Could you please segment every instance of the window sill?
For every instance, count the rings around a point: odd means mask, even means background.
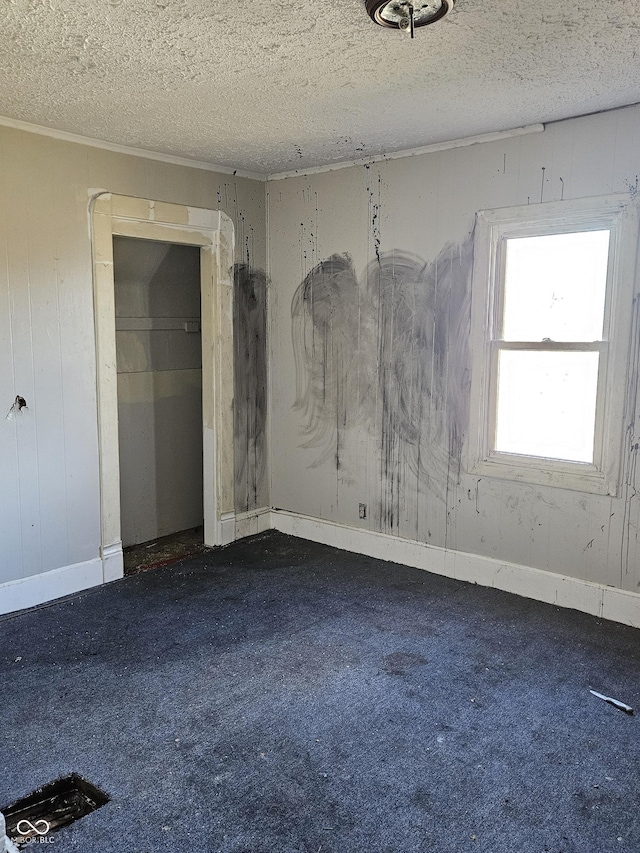
[[[470,470],[471,474],[537,485],[541,485],[595,494],[613,496],[617,495],[617,485],[614,479],[592,465],[579,463],[567,463],[501,454],[496,454],[475,463]]]

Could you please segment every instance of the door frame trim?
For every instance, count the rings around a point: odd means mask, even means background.
[[[113,235],[200,246],[201,287],[204,541],[207,546],[223,545],[235,538],[234,526],[225,522],[234,509],[233,377],[233,287],[234,229],[232,220],[223,212],[101,192],[91,199],[90,214],[92,238],[100,483],[101,549],[104,582],[123,577],[118,426]]]

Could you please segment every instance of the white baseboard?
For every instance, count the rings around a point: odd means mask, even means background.
[[[218,542],[219,545],[227,545],[238,539],[253,535],[270,529],[270,507],[262,507],[241,513],[229,512],[223,513],[220,518],[219,527],[220,534]]]
[[[220,523],[227,542],[256,534],[272,528],[288,534],[364,555],[429,571],[436,574],[501,590],[558,606],[578,610],[595,616],[635,627],[640,627],[640,595],[635,593],[551,572],[485,557],[461,552],[281,510],[261,508],[243,513],[226,513]],[[0,584],[0,615],[36,606],[122,577],[122,547],[119,543],[105,550],[103,557],[25,578]]]
[[[595,616],[640,628],[640,595],[635,593],[547,571],[482,556],[465,553],[371,531],[347,526],[282,510],[271,510],[271,527],[284,533],[391,562],[403,564],[459,580],[494,588],[561,607],[578,610]]]
[[[103,580],[105,583],[122,578],[124,575],[124,569],[123,550],[122,541],[110,546],[103,547],[102,551],[103,575]]]
[[[223,546],[232,543],[236,537],[236,516],[234,511],[221,513],[219,522],[218,523],[218,534],[217,545]]]
[[[31,607],[102,584],[103,580],[103,560],[98,558],[88,561],[60,568],[28,577],[0,584],[0,614],[5,614]]]
[[[269,507],[264,507],[236,514],[235,519],[236,523],[235,530],[236,539],[243,538],[263,532],[271,528],[271,513]]]

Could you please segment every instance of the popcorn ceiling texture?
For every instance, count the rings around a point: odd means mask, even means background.
[[[640,5],[634,0],[612,0],[606,4],[575,0],[508,1],[458,0],[454,11],[438,24],[418,31],[413,42],[405,34],[376,27],[367,17],[363,0],[326,0],[295,5],[278,0],[231,4],[215,0],[4,0],[0,12],[0,115],[108,141],[265,173],[315,166],[619,106],[640,101],[640,78],[636,56],[640,24]]]

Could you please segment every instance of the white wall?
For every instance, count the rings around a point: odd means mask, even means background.
[[[638,538],[640,480],[636,474],[637,432],[626,438],[622,491],[617,498],[470,476],[465,468],[469,368],[474,369],[468,338],[471,256],[469,239],[477,210],[548,201],[636,191],[640,164],[640,107],[549,125],[543,133],[269,183],[268,188],[269,253],[273,295],[270,319],[271,365],[272,505],[281,509],[637,592],[640,581]],[[391,295],[392,319],[370,316],[379,288],[391,286],[385,272],[395,260],[409,277],[413,266],[427,263],[433,302],[420,314],[398,296]],[[333,285],[315,290],[314,324],[302,285],[317,263],[332,257]],[[411,326],[424,311],[433,321],[434,332]],[[359,503],[368,504],[367,520],[358,519]],[[392,360],[397,374],[379,381]],[[425,340],[431,347],[427,362],[421,361]],[[415,389],[425,388],[425,399],[415,399]],[[410,436],[411,422],[417,426],[418,438]],[[425,297],[414,287],[413,300]],[[635,384],[628,402],[635,403]],[[296,356],[292,335],[299,341]]]
[[[100,545],[96,379],[91,250],[88,209],[89,197],[98,190],[206,208],[221,209],[235,220],[237,259],[265,268],[264,183],[107,151],[0,126],[0,584],[63,567],[96,561]],[[18,393],[26,399],[29,410],[8,421],[3,418]]]

